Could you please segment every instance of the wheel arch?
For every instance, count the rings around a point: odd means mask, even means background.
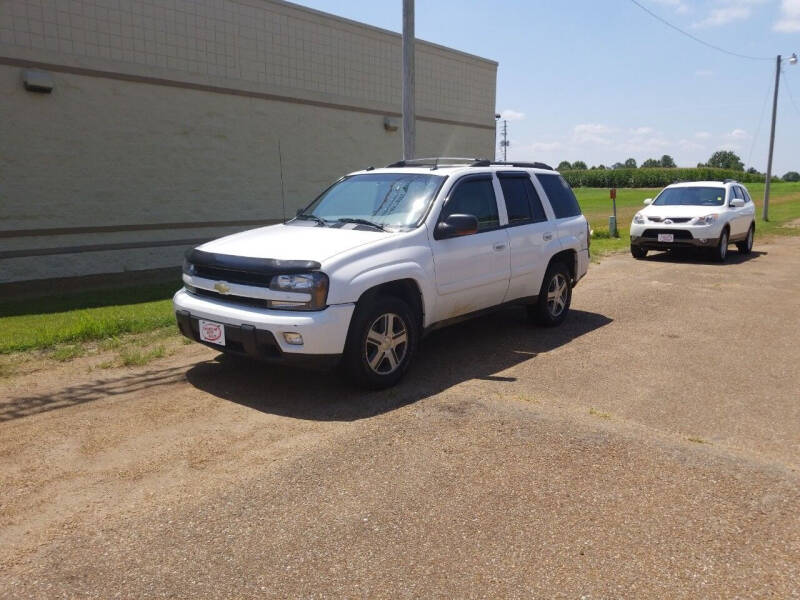
[[[573,284],[576,280],[578,267],[578,255],[576,250],[572,249],[565,249],[555,254],[551,257],[547,268],[549,269],[552,264],[556,262],[561,262],[565,264],[569,270],[570,276]]]

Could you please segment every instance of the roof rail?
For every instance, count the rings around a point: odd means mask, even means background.
[[[735,179],[729,178],[723,180],[723,183],[739,183],[739,181]]]
[[[418,167],[431,167],[431,170],[435,170],[440,166],[469,166],[473,167],[484,166],[490,166],[491,162],[487,159],[456,157],[429,157],[427,158],[419,158],[403,160],[390,164],[385,168]]]
[[[536,168],[550,170],[555,170],[550,166],[541,162],[504,162],[496,161],[491,163],[493,165],[498,165],[518,167],[527,168]]]

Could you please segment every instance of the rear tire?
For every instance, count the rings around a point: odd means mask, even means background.
[[[727,253],[729,242],[729,233],[727,227],[721,233],[718,245],[712,250],[714,260],[721,263],[725,261],[727,257]]]
[[[752,223],[745,240],[741,242],[737,242],[736,245],[739,253],[746,255],[752,252],[753,243],[755,227]]]
[[[354,314],[344,352],[343,365],[351,380],[360,387],[371,389],[384,389],[395,385],[406,373],[415,355],[419,337],[419,326],[417,317],[407,303],[400,299],[392,296],[379,296],[359,304]]]
[[[639,246],[631,245],[630,250],[633,257],[638,260],[643,259],[647,256],[648,250]]]
[[[569,311],[571,302],[572,286],[570,271],[562,262],[554,262],[549,266],[544,278],[536,304],[528,305],[528,313],[530,318],[539,325],[550,327],[560,325],[565,319]]]

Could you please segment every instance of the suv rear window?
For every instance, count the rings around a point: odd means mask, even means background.
[[[565,180],[559,175],[555,175],[537,174],[536,176],[543,187],[551,204],[556,218],[563,218],[577,216],[581,214],[581,210],[577,200],[573,192]]]
[[[470,178],[458,183],[442,212],[440,219],[443,220],[453,214],[468,214],[477,217],[480,231],[491,229],[499,227],[499,218],[496,199],[492,182],[490,177],[483,177],[479,178]]]
[[[503,192],[508,215],[509,224],[516,224],[545,221],[546,217],[539,197],[527,174],[515,175],[498,174],[498,178]]]

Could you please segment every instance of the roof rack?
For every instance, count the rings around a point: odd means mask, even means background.
[[[528,168],[536,168],[550,170],[555,170],[550,166],[541,162],[502,162],[496,161],[491,163],[493,165],[497,165],[517,167]]]
[[[735,179],[729,178],[723,180],[723,183],[739,183],[739,181]]]
[[[431,170],[435,170],[440,166],[469,166],[473,167],[484,166],[490,166],[491,162],[487,159],[456,157],[430,157],[428,158],[419,158],[403,160],[390,164],[385,168],[416,167],[431,167]]]

